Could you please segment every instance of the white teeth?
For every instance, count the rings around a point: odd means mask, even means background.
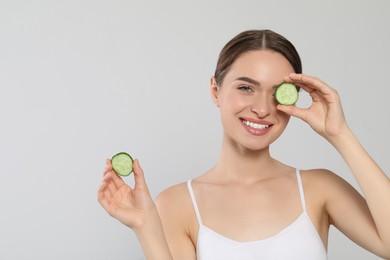
[[[268,125],[259,124],[251,122],[244,120],[243,119],[243,123],[255,129],[264,129],[268,127],[270,126]]]

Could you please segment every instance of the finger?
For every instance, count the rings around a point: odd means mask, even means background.
[[[107,174],[109,174],[109,178],[110,178],[115,188],[116,189],[120,189],[124,184],[125,186],[125,183],[121,177],[113,170],[112,170]]]
[[[104,193],[98,195],[98,201],[101,206],[109,213],[110,213],[110,199],[109,195],[107,195]]]
[[[284,83],[285,82],[291,83],[295,85],[301,89],[302,89],[306,92],[310,94],[311,93],[316,91],[316,89],[307,85],[304,83],[295,81],[290,78],[290,76],[286,76],[284,79]]]
[[[290,106],[278,105],[277,108],[278,110],[283,112],[291,116],[293,116],[298,118],[306,122],[307,122],[306,117],[307,119],[307,110],[299,108],[295,106]]]
[[[106,164],[103,175],[105,176],[108,172],[112,170],[111,160],[110,159],[106,159]]]
[[[113,181],[110,181],[108,184],[108,188],[107,189],[112,193],[110,194],[114,194],[116,193],[118,189]]]
[[[108,192],[112,194],[117,191],[113,183],[111,176],[114,173],[109,172],[104,178],[102,181],[98,191],[98,193],[102,192],[104,193]]]
[[[103,181],[98,191],[98,201],[103,208],[110,214],[111,214],[113,205],[112,202],[113,199],[115,195],[115,193],[111,192],[110,187],[109,189],[110,183],[106,181]]]
[[[98,198],[104,197],[103,196],[104,192],[107,186],[106,182],[104,181],[102,181],[98,190]]]
[[[104,181],[103,181],[100,186],[98,190],[98,196],[97,198],[99,203],[100,203],[104,208],[106,204],[107,206],[108,198],[109,198],[111,194],[109,190],[108,189],[108,183]]]
[[[147,189],[147,185],[145,180],[144,173],[139,163],[139,160],[135,159],[137,160],[134,160],[133,170],[135,181],[135,189],[138,188],[143,188]]]
[[[317,90],[326,95],[333,93],[333,89],[324,82],[319,79],[318,78],[302,74],[297,74],[293,73],[289,75],[289,77],[292,82],[300,86],[306,91],[310,93],[314,90]]]
[[[124,183],[124,182],[120,176],[114,171],[112,167],[111,161],[110,159],[106,159],[106,167],[104,171],[104,177],[111,180],[115,186],[116,189],[119,189]]]
[[[284,80],[291,83],[295,84],[302,88],[307,92],[310,93],[317,90],[321,90],[322,88],[320,88],[326,86],[324,87],[331,88],[328,86],[323,82],[317,78],[310,76],[302,74],[297,74],[293,73],[287,76],[286,76]],[[321,84],[321,87],[320,86],[319,84]]]
[[[303,84],[299,84],[299,87],[305,91],[306,92],[310,94],[311,93],[315,92],[316,90],[313,88]],[[293,83],[296,84],[298,83]]]

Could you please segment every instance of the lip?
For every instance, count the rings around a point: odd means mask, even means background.
[[[267,134],[272,128],[273,124],[270,122],[265,120],[261,120],[249,118],[240,118],[241,125],[243,126],[246,131],[252,135],[259,136],[261,136]],[[258,124],[267,125],[269,126],[263,129],[256,129],[249,126],[244,123],[243,121],[247,121]]]

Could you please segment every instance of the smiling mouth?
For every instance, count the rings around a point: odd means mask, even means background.
[[[265,124],[261,124],[252,122],[242,119],[241,120],[245,125],[250,127],[254,129],[259,129],[257,130],[265,129],[271,126],[272,125]]]

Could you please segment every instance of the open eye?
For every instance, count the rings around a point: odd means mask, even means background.
[[[253,90],[250,86],[246,85],[242,85],[238,87],[238,89],[243,91],[246,92],[253,92]]]

